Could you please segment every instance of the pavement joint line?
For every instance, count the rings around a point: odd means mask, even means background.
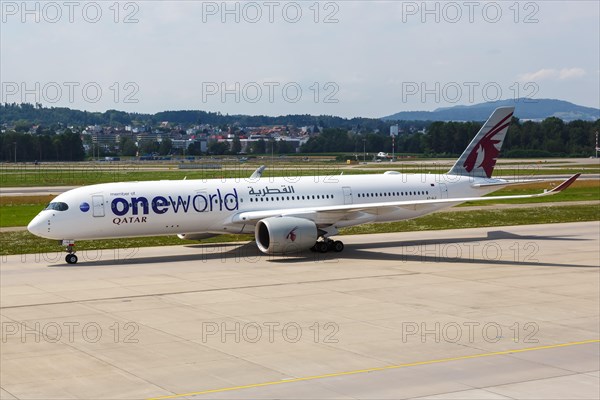
[[[391,277],[417,275],[422,274],[419,272],[402,272],[404,273],[361,276],[305,281],[287,282],[259,285],[252,285],[229,287],[192,290],[161,293],[149,294],[129,295],[105,298],[99,298],[76,300],[69,300],[45,303],[26,304],[10,306],[1,306],[0,310],[30,307],[46,306],[67,304],[80,303],[84,303],[100,301],[121,300],[136,298],[155,297],[160,297],[172,295],[211,292],[230,290],[250,289],[257,288],[307,284],[342,281],[349,280],[367,279]]]
[[[418,366],[436,364],[448,362],[487,357],[520,353],[534,351],[558,348],[595,343],[600,343],[600,339],[592,339],[588,340],[533,347],[485,353],[455,357],[392,365],[348,371],[294,378],[285,378],[281,380],[223,388],[214,389],[155,397],[146,400],[163,400],[210,394],[220,393],[240,390],[284,384],[316,380],[328,378],[361,374],[396,369]]]

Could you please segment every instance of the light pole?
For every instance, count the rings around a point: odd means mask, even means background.
[[[14,162],[16,165],[17,161],[17,143],[15,140],[14,145]]]
[[[365,138],[361,139],[363,140],[363,162],[366,162],[366,140]]]

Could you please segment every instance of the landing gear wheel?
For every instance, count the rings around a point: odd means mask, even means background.
[[[317,242],[315,245],[315,247],[318,252],[325,253],[329,250],[329,246],[328,243],[324,242]]]
[[[75,241],[73,240],[62,240],[62,245],[65,246],[65,250],[67,253],[65,260],[68,264],[73,264],[77,263],[78,259],[78,257],[74,254],[75,252]]]
[[[328,247],[328,251],[330,251],[334,250],[334,241],[331,239],[326,239],[326,242]]]
[[[335,252],[339,252],[343,251],[344,247],[344,243],[338,240],[333,243],[333,249]]]

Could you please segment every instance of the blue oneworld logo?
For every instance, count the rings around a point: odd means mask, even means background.
[[[170,212],[177,213],[181,212],[185,213],[192,212],[203,213],[201,212],[223,211],[223,210],[232,211],[238,210],[239,206],[239,201],[236,189],[231,192],[223,193],[218,188],[216,193],[210,194],[201,193],[193,195],[181,196],[156,196],[151,199],[141,196],[128,198],[118,197],[114,198],[111,203],[111,209],[113,214],[119,216],[124,216],[130,213],[133,215],[148,215],[151,211],[155,214],[164,214]]]

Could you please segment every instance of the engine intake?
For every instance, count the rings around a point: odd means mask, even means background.
[[[288,254],[301,251],[306,250],[313,246],[317,240],[318,234],[317,228],[315,223],[307,219],[292,217],[270,217],[259,221],[255,227],[255,238],[257,246],[263,253],[270,254]]]

